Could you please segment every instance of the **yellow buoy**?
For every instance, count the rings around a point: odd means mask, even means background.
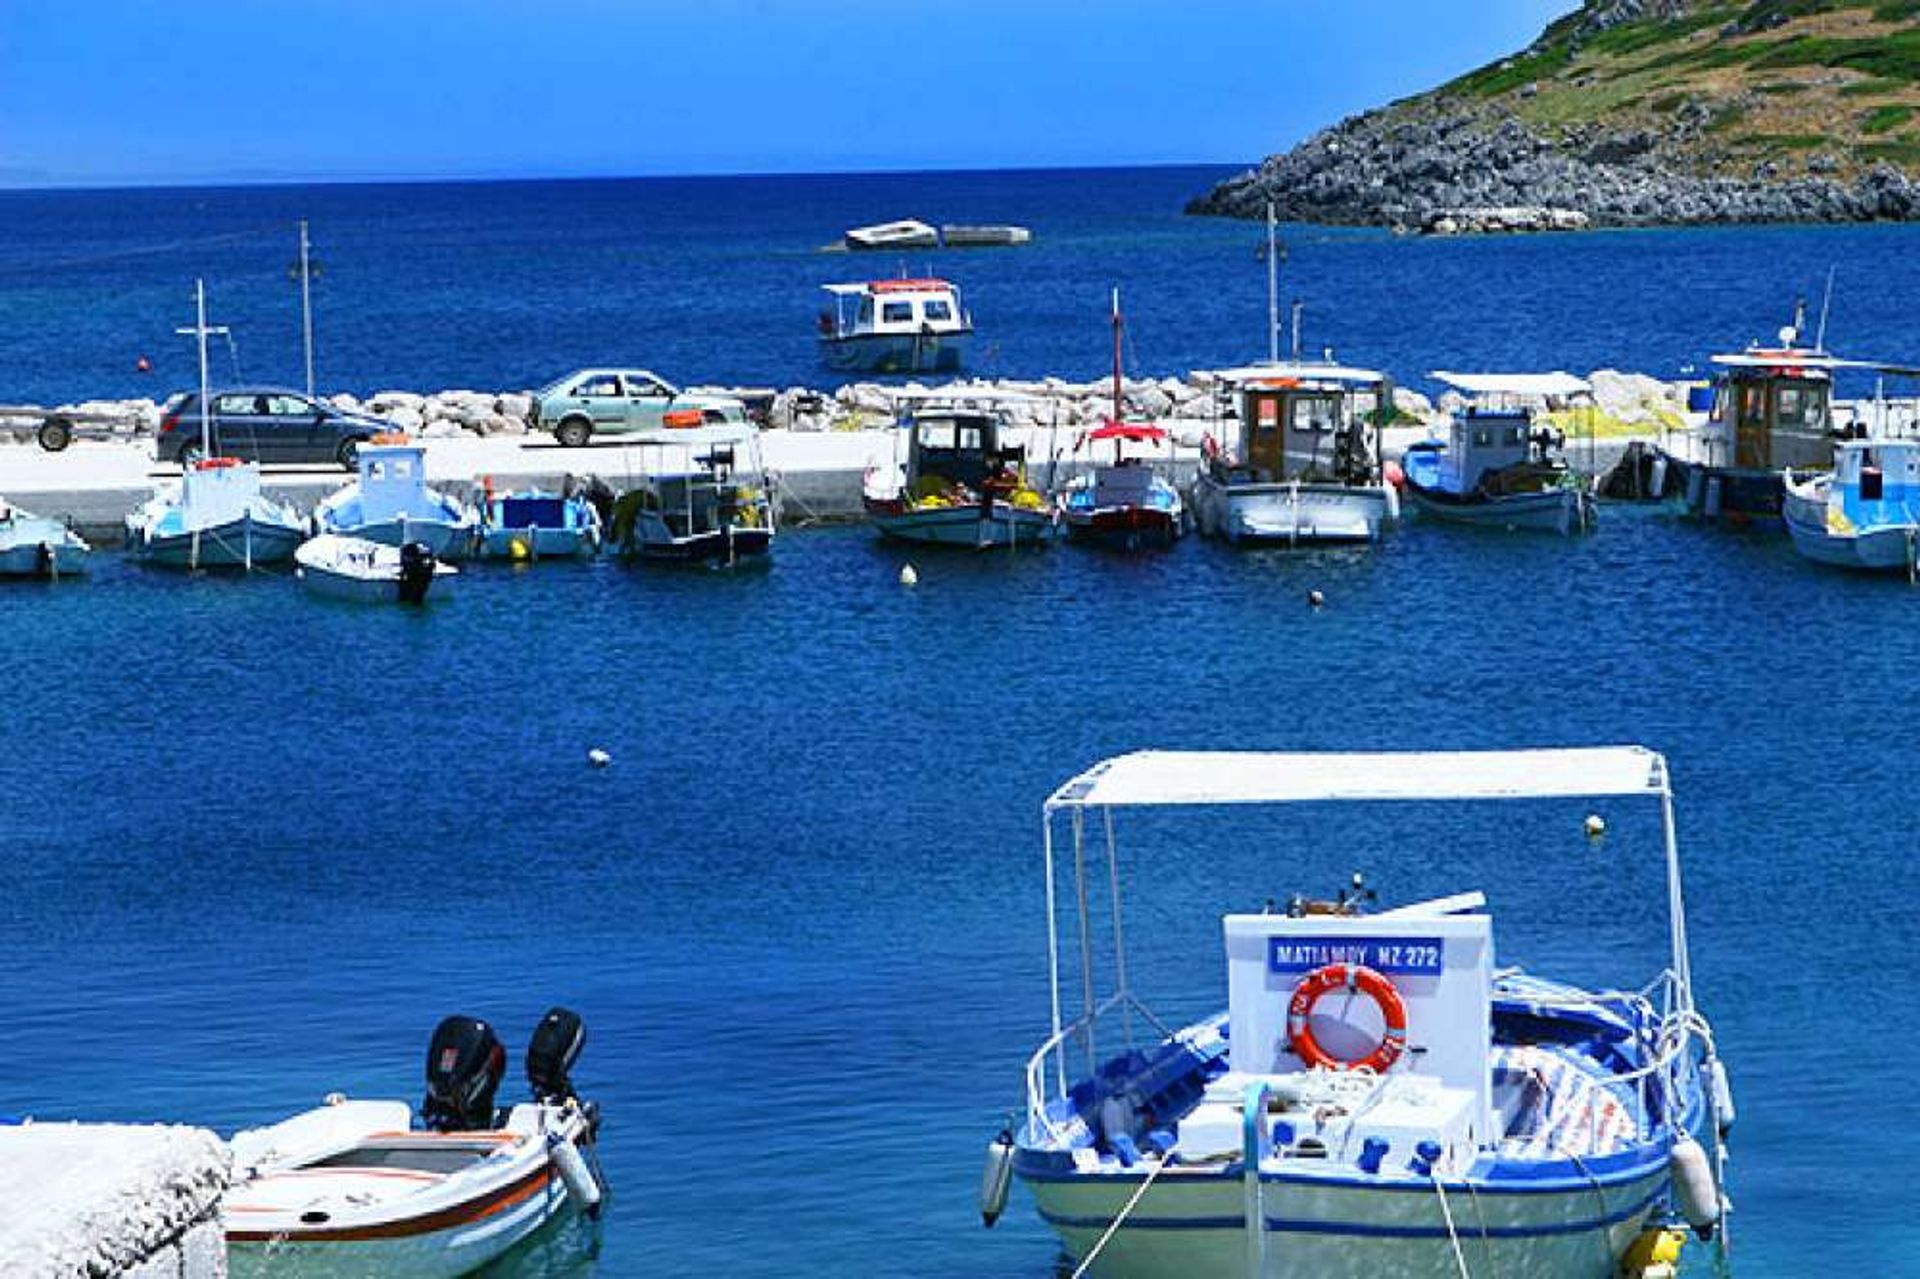
[[[1641,1233],[1627,1249],[1621,1260],[1621,1273],[1628,1279],[1668,1279],[1678,1273],[1678,1266],[1685,1240],[1685,1232],[1667,1228],[1651,1228]]]
[[[531,556],[531,550],[527,542],[518,536],[510,539],[508,546],[509,558],[516,563],[527,561]]]

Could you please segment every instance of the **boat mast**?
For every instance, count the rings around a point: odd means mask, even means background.
[[[182,335],[192,335],[197,339],[199,380],[199,407],[201,442],[201,454],[204,459],[211,454],[210,431],[209,379],[207,341],[209,336],[217,334],[225,336],[230,335],[227,326],[209,326],[207,323],[204,278],[196,278],[196,322],[194,326],[177,328],[176,333]]]
[[[1269,330],[1269,364],[1279,364],[1279,325],[1277,288],[1278,266],[1275,204],[1270,200],[1266,202],[1268,290]]]
[[[315,391],[312,318],[310,300],[310,246],[307,220],[303,219],[299,221],[299,261],[305,366],[306,390],[309,399],[313,398]]]
[[[1122,327],[1123,322],[1117,285],[1112,291],[1112,306],[1111,313],[1113,340],[1113,403],[1112,420],[1117,426],[1123,417]],[[1119,441],[1116,439],[1116,456],[1119,451]]]

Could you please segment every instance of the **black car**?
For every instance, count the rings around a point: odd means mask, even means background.
[[[373,436],[394,428],[379,419],[345,411],[291,390],[273,387],[241,387],[213,392],[208,426],[213,454],[265,462],[335,462],[350,470],[356,468],[359,445]],[[165,406],[158,432],[157,458],[185,465],[202,455],[202,432],[198,393],[188,392],[175,395]]]

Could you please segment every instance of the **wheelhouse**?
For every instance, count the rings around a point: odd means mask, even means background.
[[[972,326],[956,286],[942,279],[897,279],[823,286],[834,301],[834,309],[823,315],[823,331],[829,336],[945,334],[968,332]]]
[[[1237,442],[1224,464],[1250,482],[1270,483],[1291,481],[1369,483],[1378,477],[1380,407],[1391,403],[1390,384],[1381,373],[1326,364],[1275,364],[1227,371],[1220,376],[1226,399],[1238,412]],[[1373,419],[1371,441],[1367,427],[1369,416]]]

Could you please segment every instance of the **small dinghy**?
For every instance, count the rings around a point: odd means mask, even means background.
[[[21,511],[0,499],[0,577],[30,577],[51,580],[84,572],[91,547],[62,521]]]
[[[489,559],[505,559],[517,563],[593,554],[599,547],[603,536],[601,515],[587,492],[550,493],[539,490],[497,493],[488,488],[480,500],[479,555]]]
[[[236,1179],[224,1205],[230,1272],[236,1276],[400,1275],[417,1278],[465,1275],[490,1264],[571,1206],[596,1217],[606,1191],[592,1151],[598,1124],[597,1106],[577,1098],[569,1074],[585,1039],[579,1016],[556,1007],[540,1022],[526,1053],[526,1072],[534,1099],[496,1116],[493,1097],[505,1069],[506,1051],[486,1022],[461,1015],[444,1019],[432,1037],[426,1063],[427,1092],[418,1130],[404,1101],[349,1101],[341,1098],[272,1126],[238,1133],[231,1140]]]
[[[296,574],[304,586],[314,594],[360,602],[393,602],[421,605],[436,582],[456,575],[459,570],[440,562],[434,552],[421,542],[410,542],[397,548],[356,537],[324,533],[302,544],[295,553]]]

